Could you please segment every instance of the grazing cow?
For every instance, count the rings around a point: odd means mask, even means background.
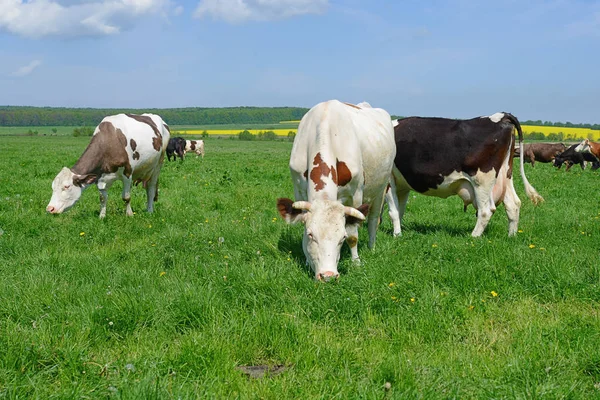
[[[471,235],[478,238],[483,233],[498,203],[504,202],[509,222],[509,235],[516,235],[521,202],[514,189],[513,179],[514,128],[518,131],[520,144],[523,139],[521,127],[517,119],[509,113],[497,113],[492,116],[463,120],[411,117],[395,121],[395,137],[397,150],[393,172],[395,189],[387,196],[395,235],[401,234],[401,222],[406,206],[410,189],[426,195],[445,198],[451,195],[458,195],[467,205],[472,203],[477,211],[477,223]],[[529,183],[525,175],[522,158],[520,158],[520,170],[528,197],[536,204],[544,200]]]
[[[180,137],[176,137],[174,138],[170,138],[167,145],[166,152],[168,160],[171,161],[171,156],[173,156],[173,161],[175,161],[178,155],[182,161],[184,159],[186,140]]]
[[[301,120],[294,142],[289,163],[296,202],[286,198],[278,198],[277,205],[281,217],[288,223],[304,222],[303,249],[308,263],[312,268],[318,281],[339,277],[337,265],[344,240],[349,245],[353,261],[359,262],[357,247],[359,224],[368,217],[369,247],[374,245],[386,188],[390,179],[395,151],[393,132],[390,116],[385,110],[371,107],[367,102],[354,105],[332,100],[315,105]]]
[[[100,193],[100,218],[104,218],[106,214],[107,191],[114,182],[119,179],[123,182],[122,197],[126,204],[126,215],[133,215],[130,203],[130,192],[132,183],[136,185],[142,182],[147,194],[147,212],[153,212],[153,203],[158,199],[158,180],[161,167],[163,163],[165,150],[170,136],[169,128],[159,116],[152,114],[120,114],[106,117],[97,127],[89,144],[81,156],[72,168],[64,167],[52,182],[53,193],[46,210],[53,214],[59,214],[71,208],[79,199],[84,189],[95,183]]]
[[[534,166],[536,161],[544,163],[552,163],[557,155],[565,151],[566,147],[563,143],[534,143],[532,144],[523,144],[524,152],[524,161],[529,162]],[[515,150],[515,157],[519,157],[521,154],[520,147]]]
[[[593,142],[588,139],[586,139],[580,143],[575,149],[576,152],[585,153],[589,153],[593,155],[597,158],[600,159],[600,143]]]
[[[592,170],[600,169],[600,162],[593,154],[589,153],[583,153],[575,151],[578,146],[577,144],[571,146],[562,153],[556,156],[554,162],[554,166],[560,169],[563,163],[567,164],[566,165],[566,172],[574,165],[579,164],[583,170],[585,167],[585,162],[592,162]]]
[[[188,151],[192,151],[198,155],[196,156],[202,156],[203,159],[204,155],[204,141],[202,140],[186,140],[185,149],[185,150],[184,154],[188,152]]]

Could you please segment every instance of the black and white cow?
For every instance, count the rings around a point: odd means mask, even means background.
[[[465,206],[472,203],[477,210],[477,223],[471,235],[478,238],[483,233],[498,204],[503,202],[508,216],[509,224],[509,235],[517,234],[519,215],[521,202],[515,191],[512,178],[515,143],[514,133],[515,127],[522,147],[523,137],[520,122],[510,113],[496,113],[491,116],[464,120],[412,117],[395,121],[395,140],[397,149],[393,172],[392,188],[387,195],[395,235],[401,234],[401,222],[411,190],[427,195],[445,198],[452,195],[457,195],[463,199]],[[544,200],[529,183],[525,175],[523,164],[523,157],[520,157],[520,170],[528,197],[536,204]]]
[[[592,154],[587,152],[586,153],[574,151],[580,144],[575,144],[566,149],[565,151],[555,157],[554,161],[554,165],[560,169],[563,164],[566,164],[566,172],[574,165],[579,164],[583,170],[585,167],[585,162],[592,162],[592,170],[600,169],[600,163],[598,159]]]
[[[107,191],[116,180],[123,181],[122,197],[126,204],[126,212],[128,216],[134,215],[130,203],[130,192],[132,184],[143,183],[147,193],[147,212],[153,212],[153,203],[158,199],[158,180],[170,134],[168,126],[158,115],[150,114],[135,115],[131,114],[120,114],[104,118],[96,128],[92,139],[82,155],[72,168],[63,167],[52,183],[53,194],[46,210],[53,214],[59,214],[71,208],[79,199],[84,189],[93,184],[97,184],[100,194],[100,219],[106,216]]]
[[[168,161],[171,161],[171,157],[173,157],[173,161],[175,161],[178,155],[182,161],[184,158],[186,144],[186,140],[180,137],[176,137],[174,138],[170,138],[167,145],[166,152]]]

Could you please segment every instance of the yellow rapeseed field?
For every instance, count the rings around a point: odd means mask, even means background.
[[[600,141],[600,130],[596,130],[585,128],[558,127],[546,126],[536,126],[522,125],[522,129],[525,135],[534,132],[538,132],[544,134],[545,138],[552,134],[559,135],[561,132],[563,135],[563,140],[577,140],[581,138],[586,139],[586,138],[595,141]]]
[[[596,130],[585,128],[557,127],[547,126],[538,126],[522,125],[522,129],[525,135],[532,133],[540,133],[547,137],[554,140],[560,139],[556,136],[562,134],[562,140],[568,141],[573,141],[587,138],[594,141],[600,141],[600,130]],[[287,137],[290,131],[296,133],[297,128],[282,128],[278,129],[246,129],[255,136],[261,132],[272,131],[277,135],[283,137]],[[238,135],[243,129],[206,129],[206,131],[209,135]],[[180,134],[198,135],[202,134],[205,130],[201,129],[186,129],[176,132]]]

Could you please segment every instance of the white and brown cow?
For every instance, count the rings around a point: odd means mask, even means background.
[[[294,141],[289,164],[294,188],[295,202],[286,198],[278,199],[277,204],[280,215],[289,223],[303,222],[305,226],[303,241],[304,253],[318,280],[328,280],[339,275],[337,268],[342,244],[345,240],[350,248],[353,260],[360,261],[357,250],[358,236],[358,225],[368,217],[369,247],[374,247],[385,190],[390,178],[395,152],[392,123],[389,114],[381,109],[373,108],[367,103],[353,105],[332,100],[316,105],[302,118]]]
[[[202,140],[186,140],[186,144],[184,154],[190,151],[191,151],[197,154],[197,156],[202,156],[203,159],[204,155],[204,141]]]
[[[169,128],[159,116],[152,114],[120,114],[104,118],[96,128],[92,139],[82,155],[72,168],[64,167],[52,182],[53,193],[46,210],[53,214],[59,214],[71,208],[79,199],[84,189],[93,184],[97,184],[100,194],[100,218],[104,218],[106,214],[107,191],[116,180],[123,181],[122,197],[126,204],[126,212],[129,216],[133,215],[130,203],[130,192],[132,184],[143,183],[147,193],[147,212],[153,212],[153,204],[158,198],[158,179],[170,135]]]
[[[496,113],[491,116],[464,120],[412,117],[395,121],[395,138],[397,150],[393,172],[395,191],[390,191],[387,196],[395,235],[401,234],[401,223],[411,189],[423,194],[444,198],[457,194],[464,202],[465,206],[472,203],[477,211],[477,223],[471,235],[475,237],[482,235],[497,205],[503,202],[508,216],[509,224],[509,236],[517,233],[521,202],[515,191],[512,178],[515,143],[514,130],[517,130],[522,149],[523,136],[519,121],[510,113]],[[520,162],[520,170],[527,195],[535,205],[544,200],[526,179],[522,156]]]

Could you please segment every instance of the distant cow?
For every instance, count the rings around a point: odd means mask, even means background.
[[[585,162],[592,162],[592,170],[600,169],[600,163],[598,159],[592,154],[587,152],[583,153],[574,150],[579,146],[577,144],[571,146],[561,154],[557,155],[554,161],[554,165],[560,169],[563,164],[566,164],[566,172],[574,165],[579,164],[583,170],[585,167]]]
[[[357,248],[359,224],[368,217],[369,247],[374,247],[385,190],[390,179],[395,151],[391,118],[387,112],[364,103],[354,105],[332,100],[315,105],[301,120],[294,142],[289,163],[294,188],[295,202],[286,198],[278,198],[277,205],[281,217],[289,223],[303,222],[305,226],[303,241],[304,253],[318,280],[328,280],[339,275],[337,266],[344,241],[349,245],[353,261],[359,261]]]
[[[565,151],[566,147],[563,143],[532,143],[532,144],[523,144],[524,152],[524,161],[529,162],[534,166],[536,161],[544,163],[548,163],[553,162],[555,157],[559,154]],[[520,147],[515,150],[515,157],[519,157],[521,154]]]
[[[517,231],[521,201],[515,192],[512,178],[513,168],[513,156],[515,143],[514,132],[516,127],[521,145],[523,138],[521,127],[517,119],[509,113],[497,113],[492,116],[463,120],[411,117],[395,121],[395,138],[397,150],[393,172],[395,191],[391,190],[387,198],[390,203],[390,215],[394,224],[394,234],[401,234],[401,222],[411,189],[426,195],[445,198],[452,195],[458,195],[466,205],[472,203],[477,210],[477,223],[471,235],[478,238],[483,233],[498,204],[504,202],[509,222],[509,235],[514,235]],[[525,175],[522,158],[520,158],[520,170],[528,197],[536,204],[544,200],[529,183]]]
[[[600,143],[593,142],[588,139],[586,139],[580,143],[575,149],[576,152],[586,153],[590,153],[595,156],[595,157],[600,159]]]
[[[197,156],[202,156],[203,159],[204,155],[204,141],[202,140],[186,140],[185,151],[184,153],[191,151],[197,154]]]
[[[130,203],[130,192],[132,184],[143,183],[147,193],[147,212],[153,212],[153,203],[158,199],[158,180],[161,167],[163,163],[165,150],[170,136],[169,128],[159,116],[152,114],[120,114],[105,117],[95,130],[93,137],[84,152],[72,168],[64,167],[52,182],[53,193],[46,210],[53,214],[59,214],[71,208],[79,199],[84,189],[93,184],[97,184],[100,194],[100,218],[104,218],[106,214],[107,191],[114,182],[119,179],[123,182],[122,197],[126,204],[126,215],[133,215]]]
[[[178,155],[182,161],[184,158],[186,144],[186,140],[180,137],[176,137],[174,138],[170,138],[166,150],[167,157],[170,162],[171,160],[171,156],[173,157],[173,161],[175,161]]]

